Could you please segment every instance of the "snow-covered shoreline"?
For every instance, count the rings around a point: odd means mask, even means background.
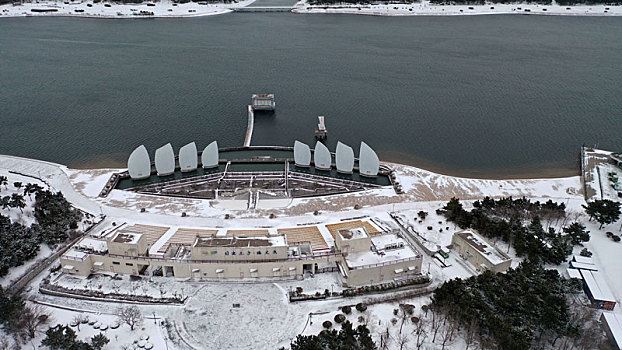
[[[223,14],[232,12],[234,8],[243,7],[251,4],[256,0],[246,0],[230,3],[202,4],[196,3],[175,4],[169,0],[163,0],[156,2],[144,2],[140,4],[120,4],[105,2],[94,3],[93,1],[81,0],[77,1],[38,1],[25,3],[15,6],[10,4],[0,5],[0,17],[74,17],[89,18],[120,19],[171,18],[190,18]],[[33,12],[33,10],[57,10],[53,12]]]
[[[310,5],[303,1],[299,2],[294,9],[293,13],[310,14],[350,14],[384,16],[448,16],[471,15],[536,15],[559,16],[622,16],[622,6],[600,5],[582,5],[564,6],[555,4],[544,5],[521,3],[507,4],[491,3],[483,5],[435,5],[425,0],[418,3],[404,4],[352,5],[348,4],[332,5]]]
[[[606,5],[580,5],[566,6],[554,4],[548,5],[521,3],[508,4],[492,3],[481,5],[435,5],[425,0],[419,2],[407,4],[391,4],[359,5],[349,4],[327,5],[310,5],[304,0],[295,5],[291,12],[301,14],[346,14],[384,16],[448,16],[471,15],[535,15],[558,16],[595,16],[599,17],[622,16],[622,6]],[[8,4],[0,5],[0,17],[70,17],[116,19],[167,18],[190,18],[230,13],[236,8],[247,7],[257,0],[247,0],[231,3],[202,4],[197,2],[193,3],[175,4],[170,0],[164,0],[156,2],[144,2],[140,4],[120,4],[105,2],[94,3],[93,1],[79,0],[77,1],[41,1],[29,2],[18,5]],[[45,9],[57,11],[53,12],[32,12]]]

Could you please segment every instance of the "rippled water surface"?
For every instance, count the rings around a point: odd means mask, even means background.
[[[276,93],[277,113],[257,116],[253,141],[254,145],[291,145],[295,139],[312,144],[317,115],[325,115],[329,134],[328,145],[333,150],[337,140],[350,144],[358,154],[358,144],[362,139],[376,149],[384,160],[400,161],[450,173],[472,176],[556,175],[573,173],[577,167],[577,154],[582,143],[622,151],[622,18],[513,16],[425,17],[395,18],[337,15],[297,15],[285,13],[243,13],[191,19],[111,20],[59,18],[0,18],[0,153],[45,159],[76,166],[122,166],[132,149],[143,143],[151,150],[171,141],[176,149],[193,140],[200,148],[217,139],[220,146],[241,146],[246,130],[246,107],[252,93]]]

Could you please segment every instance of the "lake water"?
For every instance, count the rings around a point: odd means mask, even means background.
[[[216,139],[221,147],[242,145],[246,129],[246,107],[253,93],[276,93],[277,111],[274,115],[257,115],[252,145],[292,145],[296,139],[313,145],[317,115],[325,115],[329,134],[327,145],[333,150],[338,139],[352,146],[357,154],[361,139],[377,150],[383,160],[397,161],[452,174],[487,177],[564,175],[576,173],[579,148],[583,144],[622,151],[622,18],[518,16],[417,17],[395,18],[337,15],[299,15],[284,13],[240,13],[192,19],[108,20],[69,18],[0,18],[0,153],[45,159],[79,167],[123,166],[131,150],[144,143],[151,152],[170,141],[176,149],[193,140],[200,149]]]

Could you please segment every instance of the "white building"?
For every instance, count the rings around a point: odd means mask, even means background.
[[[502,252],[490,243],[483,237],[473,229],[467,229],[455,233],[452,237],[452,249],[458,252],[461,258],[467,261],[478,271],[490,270],[494,272],[504,272],[511,267],[511,258],[506,254]]]

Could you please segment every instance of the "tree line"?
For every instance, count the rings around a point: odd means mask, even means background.
[[[476,342],[483,348],[495,348],[511,350],[552,348],[569,349],[596,349],[605,340],[600,330],[593,310],[582,305],[573,305],[573,297],[581,292],[581,283],[575,279],[566,280],[555,270],[545,270],[539,262],[527,260],[515,269],[511,269],[504,273],[494,273],[487,271],[480,275],[464,279],[457,278],[446,282],[434,291],[430,307],[432,311],[445,315],[449,322],[456,322],[466,333],[467,347]]]
[[[586,231],[585,226],[577,222],[565,225],[567,220],[564,203],[558,204],[549,200],[545,203],[533,202],[526,198],[514,199],[510,197],[497,200],[486,197],[483,201],[474,201],[473,208],[470,212],[465,210],[457,198],[453,198],[441,209],[437,212],[464,229],[469,227],[475,229],[481,234],[489,238],[500,239],[512,246],[518,256],[558,265],[566,260],[567,256],[572,252],[573,246],[589,240],[589,231]],[[552,223],[559,224],[561,219],[563,227],[560,231],[551,226]],[[542,222],[542,218],[548,223],[546,229]],[[528,225],[523,224],[526,219],[531,219]]]
[[[22,213],[25,206],[24,196],[35,197],[33,209],[36,222],[29,227],[17,222],[11,222],[9,217],[0,214],[0,277],[5,276],[11,267],[19,266],[36,256],[42,243],[46,243],[52,247],[67,240],[75,235],[78,224],[82,219],[83,214],[69,203],[60,192],[54,193],[35,184],[27,184],[23,187],[21,183],[17,182],[13,185],[18,189],[23,188],[23,195],[16,193],[1,198],[1,205],[3,209],[19,209]],[[0,185],[4,185],[6,190],[6,177],[0,177]]]
[[[376,345],[371,337],[370,332],[366,325],[358,325],[355,329],[349,321],[341,322],[341,330],[338,331],[334,329],[330,330],[324,329],[317,335],[298,335],[295,340],[291,343],[291,350],[332,350],[336,349],[343,350],[376,350]]]

